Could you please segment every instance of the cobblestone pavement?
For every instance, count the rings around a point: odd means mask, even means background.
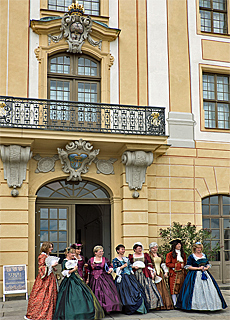
[[[146,315],[136,314],[128,316],[120,313],[112,313],[109,315],[107,315],[105,319],[133,320],[156,319],[181,320],[206,320],[210,319],[217,320],[230,320],[230,290],[221,290],[229,307],[224,310],[212,312],[187,312],[179,310],[161,311],[152,311]],[[10,300],[5,302],[0,302],[0,319],[5,320],[23,320],[24,316],[26,313],[27,305],[27,301],[22,299],[17,300],[10,298]],[[72,319],[64,319],[67,320],[74,320]]]

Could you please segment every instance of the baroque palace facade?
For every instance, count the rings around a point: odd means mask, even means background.
[[[2,296],[3,265],[26,264],[28,268],[28,287],[30,292],[36,275],[38,251],[41,243],[48,240],[54,243],[54,253],[62,257],[65,247],[70,243],[83,242],[85,256],[91,257],[93,245],[100,244],[104,245],[106,256],[111,259],[115,256],[114,246],[122,242],[130,253],[134,242],[141,241],[146,249],[151,241],[161,241],[158,229],[169,227],[174,221],[185,224],[189,221],[199,227],[210,228],[216,240],[222,243],[220,253],[213,265],[212,272],[220,283],[230,282],[230,224],[229,219],[230,197],[230,91],[229,82],[230,60],[230,0],[86,0],[82,1],[60,0],[1,0],[0,107],[0,292]]]

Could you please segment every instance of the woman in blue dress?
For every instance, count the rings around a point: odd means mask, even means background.
[[[211,266],[206,256],[202,251],[203,250],[203,246],[199,241],[193,245],[192,251],[194,252],[189,257],[187,261],[185,268],[189,270],[179,294],[179,296],[177,300],[176,307],[182,309],[189,310],[214,311],[224,309],[227,307],[226,303],[216,282],[208,270]]]
[[[117,276],[115,280],[115,284],[123,305],[123,313],[130,315],[137,311],[138,312],[143,314],[147,313],[147,302],[144,289],[138,281],[134,275],[129,259],[126,257],[124,257],[125,249],[124,245],[121,244],[116,247],[117,257],[113,259],[113,269]]]

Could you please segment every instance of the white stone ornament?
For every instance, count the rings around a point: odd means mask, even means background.
[[[53,172],[55,171],[55,167],[54,169],[55,163],[58,159],[59,161],[59,155],[57,155],[57,154],[52,157],[43,157],[43,158],[38,154],[37,154],[32,158],[35,159],[37,162],[38,160],[36,171],[35,169],[35,173],[41,173],[39,172],[46,173],[51,171]]]
[[[64,173],[69,173],[69,178],[68,176],[67,181],[82,181],[81,174],[87,173],[89,169],[88,167],[94,160],[99,153],[100,149],[92,150],[93,146],[88,142],[82,139],[70,143],[65,146],[66,150],[58,148],[58,152],[60,160],[63,166],[62,169]]]
[[[1,145],[0,154],[0,156],[3,162],[4,172],[4,179],[8,181],[7,182],[8,186],[13,188],[11,195],[15,197],[19,194],[18,190],[15,188],[19,187],[21,187],[23,182],[26,178],[26,172],[27,164],[30,159],[32,155],[32,152],[30,151],[30,147],[24,147],[17,145],[13,145],[7,146]]]
[[[113,158],[107,159],[109,160],[100,159],[96,158],[94,161],[94,162],[96,165],[97,169],[97,173],[99,174],[101,173],[106,175],[113,174],[114,174],[114,172],[113,163],[117,161],[117,159]]]
[[[147,167],[151,165],[153,161],[153,153],[151,152],[139,151],[125,151],[122,156],[122,163],[125,164],[126,168],[126,182],[128,183],[130,191],[131,190],[135,190],[132,195],[134,199],[139,197],[139,192],[137,192],[137,190],[141,190],[142,188],[143,183],[145,182],[145,178],[146,172]]]
[[[51,40],[56,43],[60,41],[64,36],[69,46],[67,52],[78,53],[82,53],[81,48],[87,38],[89,44],[93,46],[97,46],[101,51],[102,40],[97,41],[93,40],[90,34],[92,30],[92,26],[93,22],[90,16],[85,17],[83,16],[84,12],[84,7],[74,1],[68,8],[68,13],[65,13],[63,17],[62,16],[61,29],[60,27],[61,32],[58,36],[54,36],[49,34],[49,41]]]

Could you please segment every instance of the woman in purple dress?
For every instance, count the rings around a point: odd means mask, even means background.
[[[112,311],[121,311],[122,309],[120,298],[115,285],[112,278],[111,273],[114,270],[110,262],[107,258],[103,257],[104,252],[103,247],[98,245],[94,247],[93,251],[95,256],[89,259],[88,263],[89,277],[86,283],[88,283],[93,292],[99,301],[99,302],[106,312],[108,313]]]
[[[85,258],[80,254],[82,249],[82,244],[78,244],[76,243],[71,245],[71,248],[75,249],[75,257],[78,261],[78,273],[83,280],[86,281],[87,277],[87,274],[86,269],[88,266],[85,262]]]

